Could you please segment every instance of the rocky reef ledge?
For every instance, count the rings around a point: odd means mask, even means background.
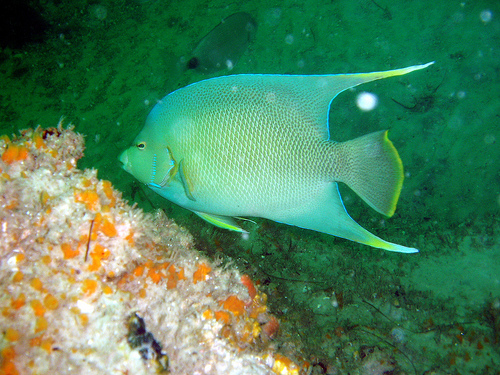
[[[109,181],[98,180],[96,170],[77,170],[77,160],[83,156],[83,136],[60,124],[55,128],[26,130],[16,137],[0,136],[0,374],[159,374],[298,374],[303,371],[287,356],[277,353],[273,339],[279,328],[278,320],[267,311],[265,294],[258,290],[248,276],[210,261],[194,249],[190,234],[160,213],[150,215],[126,203]]]

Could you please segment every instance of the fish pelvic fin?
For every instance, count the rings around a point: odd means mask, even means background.
[[[344,182],[370,206],[378,212],[389,217],[394,214],[401,190],[404,177],[402,162],[397,151],[388,137],[388,130],[371,133],[349,141],[336,144],[337,160],[340,160],[336,180]]]
[[[239,226],[235,220],[231,217],[206,213],[197,211],[192,211],[197,215],[203,219],[211,224],[220,228],[247,234],[249,233]]]

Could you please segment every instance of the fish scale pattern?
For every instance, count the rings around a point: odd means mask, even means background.
[[[230,80],[221,87],[219,82],[217,94],[213,96],[206,95],[207,90],[178,90],[176,101],[197,104],[184,106],[181,112],[190,113],[192,121],[187,127],[183,126],[173,130],[172,143],[177,139],[184,140],[179,149],[185,150],[186,171],[193,180],[194,186],[193,195],[206,197],[221,204],[239,202],[238,208],[250,212],[260,216],[271,210],[280,210],[291,205],[295,200],[299,203],[313,194],[318,185],[333,179],[328,175],[332,170],[331,159],[333,144],[322,139],[310,119],[305,119],[298,103],[290,103],[289,94],[278,86],[264,90],[258,85],[234,84]]]

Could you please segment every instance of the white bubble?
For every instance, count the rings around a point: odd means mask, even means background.
[[[249,233],[247,232],[242,232],[241,235],[243,240],[248,240],[249,238]]]
[[[147,98],[146,100],[145,98],[144,103],[145,106],[149,106],[150,104],[150,102]]]
[[[288,34],[285,38],[285,43],[289,45],[292,45],[294,42],[294,36],[292,34]]]
[[[488,145],[491,145],[496,143],[496,139],[495,135],[491,134],[489,134],[484,137],[484,143]]]
[[[356,103],[358,107],[359,108],[364,111],[370,111],[374,109],[377,105],[378,104],[378,100],[377,96],[372,93],[367,92],[363,92],[358,95],[356,99]]]
[[[101,5],[93,5],[90,10],[92,15],[97,19],[100,21],[102,21],[106,19],[107,17],[107,10],[105,6]]]
[[[480,18],[483,23],[487,23],[491,21],[493,16],[492,12],[489,10],[484,10],[480,12]]]
[[[401,328],[393,328],[391,331],[391,336],[396,343],[402,343],[406,342],[406,338],[405,331]]]
[[[282,15],[282,10],[279,8],[272,8],[265,12],[265,21],[268,25],[272,27],[276,26],[280,23]]]

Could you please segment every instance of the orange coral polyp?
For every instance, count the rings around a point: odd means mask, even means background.
[[[24,275],[21,271],[17,271],[14,275],[13,277],[13,281],[15,282],[19,282],[23,280],[24,276]]]
[[[11,342],[18,341],[20,337],[20,332],[10,327],[8,327],[5,332],[5,338],[6,340]]]
[[[46,308],[50,310],[54,310],[58,308],[59,304],[59,303],[58,299],[51,294],[47,294],[44,299],[43,303]]]
[[[172,289],[176,287],[179,279],[179,275],[177,273],[174,265],[172,263],[168,269],[168,276],[167,285],[167,289]]]
[[[110,251],[106,248],[98,243],[94,246],[94,247],[90,254],[91,258],[100,260],[103,259],[105,260],[109,258],[110,254]]]
[[[147,274],[155,284],[159,283],[159,281],[166,276],[162,272],[158,272],[154,269],[149,269]]]
[[[103,191],[106,196],[110,201],[109,205],[110,207],[114,207],[116,203],[116,200],[111,182],[109,181],[104,180],[103,182],[102,180]]]
[[[35,333],[41,332],[47,329],[48,327],[48,322],[45,317],[38,317],[36,321],[35,329]]]
[[[28,156],[28,151],[26,147],[21,145],[9,144],[7,148],[3,154],[2,155],[1,159],[7,164],[11,164],[17,161],[25,160]]]
[[[231,318],[228,312],[224,311],[216,311],[215,314],[215,319],[219,321],[223,322],[227,324],[229,323]]]
[[[42,137],[39,133],[35,133],[33,136],[33,141],[36,148],[39,149],[43,147],[44,148],[46,147],[45,143]]]
[[[73,258],[79,255],[79,251],[78,249],[74,250],[72,249],[70,244],[66,243],[62,243],[64,244],[61,244],[61,249],[64,255],[64,258],[67,259]]]
[[[253,300],[255,297],[257,293],[256,289],[251,279],[248,275],[243,275],[241,278],[241,280],[242,284],[246,286],[250,297]]]
[[[30,284],[35,290],[40,291],[43,289],[43,284],[39,278],[35,278],[31,280]]]
[[[39,317],[44,316],[46,310],[42,303],[38,300],[32,300],[30,303],[35,315]]]
[[[103,221],[102,222],[99,227],[100,231],[108,237],[113,237],[117,236],[118,233],[115,226],[108,218],[104,217]]]
[[[230,295],[226,300],[219,302],[223,307],[226,310],[232,312],[235,316],[239,316],[244,314],[245,310],[245,303],[235,295]]]
[[[145,268],[145,266],[143,265],[138,265],[132,272],[132,273],[135,277],[139,277],[143,275]]]
[[[96,290],[98,286],[98,282],[95,280],[91,279],[87,279],[83,281],[82,290],[86,295],[88,295],[93,294]]]
[[[25,305],[26,301],[26,298],[24,293],[21,293],[18,298],[12,298],[11,303],[11,307],[15,309],[16,310],[20,309],[21,307]]]
[[[205,281],[208,275],[211,271],[211,267],[209,266],[205,263],[201,263],[198,265],[198,269],[194,272],[193,277],[193,283],[195,284],[201,281]]]
[[[98,194],[93,190],[87,190],[81,191],[76,189],[74,194],[75,196],[75,201],[80,203],[84,203],[87,209],[94,212],[98,211],[100,207],[100,199]]]

